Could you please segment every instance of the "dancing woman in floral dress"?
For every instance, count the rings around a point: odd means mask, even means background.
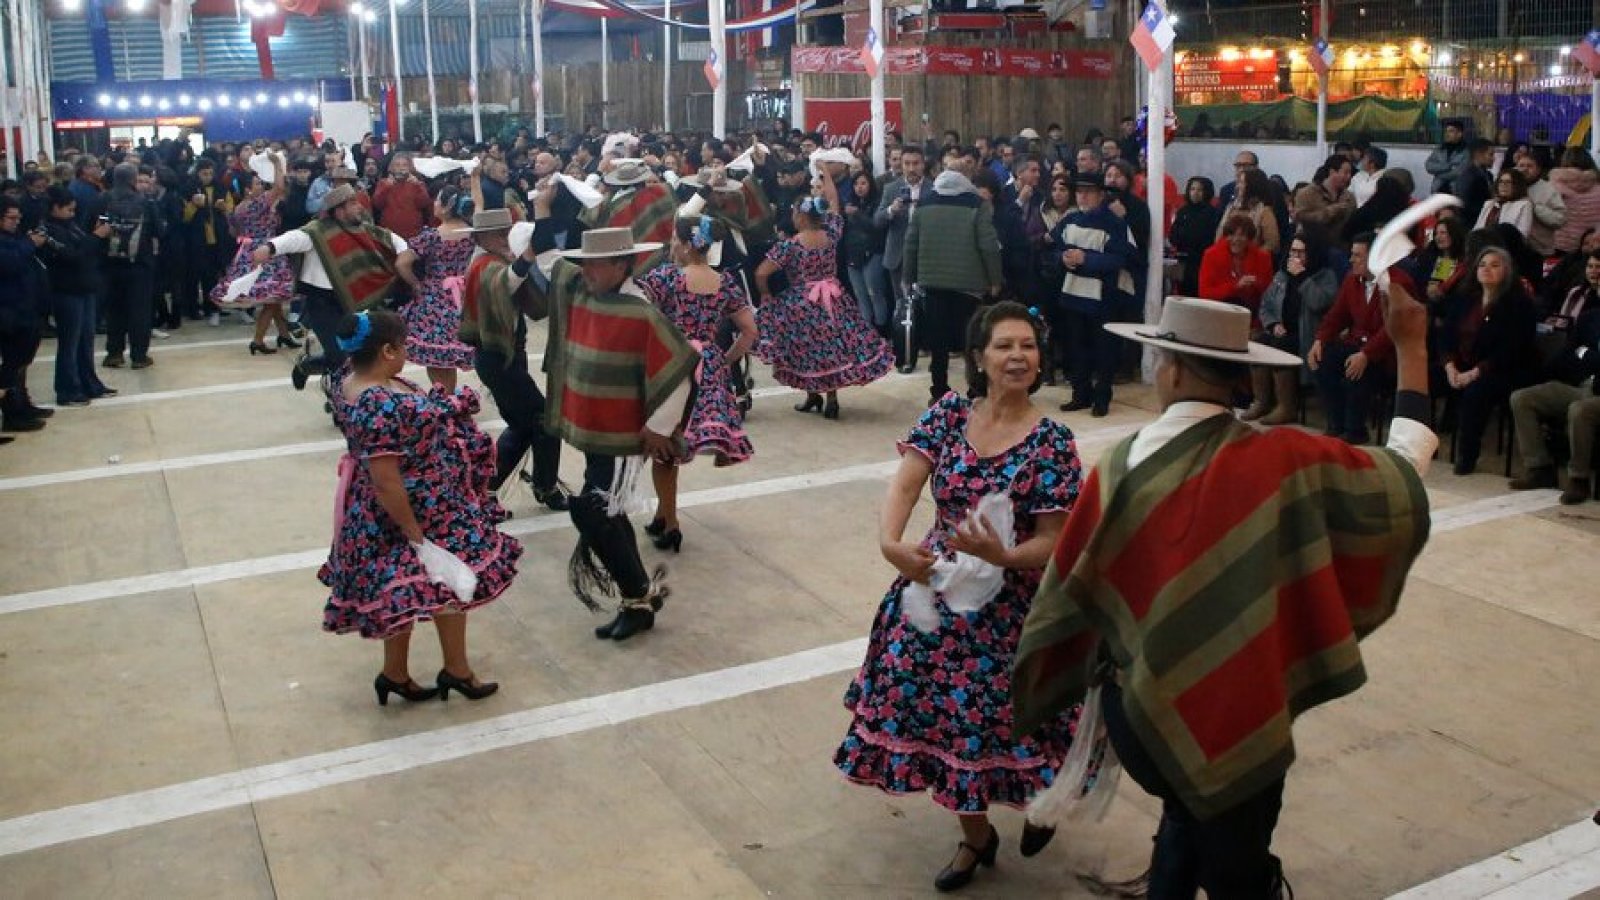
[[[680,551],[682,540],[676,504],[679,466],[699,454],[713,455],[717,466],[734,465],[751,457],[753,449],[743,427],[743,414],[732,388],[729,371],[757,341],[756,315],[735,270],[717,271],[706,262],[706,253],[714,243],[726,237],[726,230],[709,216],[678,219],[671,248],[672,262],[658,267],[636,280],[653,302],[700,352],[696,398],[683,433],[686,450],[678,459],[653,461],[652,475],[658,500],[655,517],[645,530],[657,548]],[[739,335],[727,352],[716,345],[717,332],[723,320],[732,320]]]
[[[792,215],[797,234],[773,247],[755,272],[761,301],[757,311],[759,338],[755,355],[772,366],[774,378],[780,383],[807,393],[806,399],[794,409],[801,412],[821,411],[826,418],[835,419],[839,416],[838,389],[871,383],[887,374],[894,364],[893,349],[862,317],[857,303],[847,295],[837,277],[837,245],[844,229],[836,187],[830,179],[823,178],[821,197],[806,198],[796,205]],[[770,277],[782,269],[788,277],[789,288],[775,298],[770,291]]]
[[[441,223],[438,227],[426,227],[409,242],[409,250],[398,257],[397,266],[410,271],[416,278],[419,287],[401,311],[407,325],[407,355],[410,360],[425,366],[431,383],[442,385],[448,392],[455,389],[458,369],[473,369],[474,349],[459,340],[463,280],[475,250],[470,223],[472,204],[471,195],[454,187],[444,187],[435,200],[435,215]],[[420,261],[423,271],[415,271]]]
[[[902,458],[880,517],[880,547],[885,558],[899,571],[873,622],[865,661],[844,697],[854,718],[833,762],[849,779],[896,795],[924,791],[959,817],[963,836],[956,855],[935,880],[940,891],[967,885],[979,865],[993,866],[999,839],[986,814],[992,803],[1020,807],[1051,783],[1071,744],[1075,713],[1025,736],[1013,733],[1009,675],[1024,620],[1058,534],[1078,496],[1081,469],[1070,429],[1046,417],[1030,396],[1041,385],[1041,324],[1017,303],[1001,302],[973,320],[976,332],[967,354],[972,400],[951,391],[929,408],[901,446]],[[929,580],[959,552],[1004,570],[991,595],[956,594],[932,589]],[[918,542],[905,541],[903,532],[923,490],[930,482],[937,512],[932,529]],[[982,501],[990,511],[1009,506],[1013,531],[1003,536],[989,515],[975,515]],[[1038,853],[1053,832],[1029,827],[1023,835],[1023,855]]]
[[[270,187],[252,170],[244,170],[236,176],[245,199],[228,214],[229,227],[239,240],[239,249],[224,275],[212,290],[209,300],[221,306],[231,283],[256,267],[250,253],[258,244],[269,240],[277,234],[282,221],[280,206],[284,197],[285,175],[281,159],[272,157],[276,176]],[[284,310],[285,305],[293,300],[296,275],[291,258],[275,256],[262,265],[260,273],[249,291],[225,305],[235,308],[256,305],[255,330],[249,349],[251,356],[276,353],[277,348],[297,349],[301,345],[293,338]],[[266,332],[269,322],[276,323],[276,348],[266,343]]]

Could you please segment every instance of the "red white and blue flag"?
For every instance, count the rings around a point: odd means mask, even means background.
[[[884,47],[878,37],[875,28],[868,27],[861,51],[861,57],[869,78],[876,78],[882,66],[885,53]]]
[[[1169,16],[1163,12],[1155,2],[1148,2],[1130,38],[1130,42],[1150,70],[1154,71],[1159,68],[1166,53],[1172,47],[1176,35]]]
[[[1323,37],[1314,42],[1308,62],[1320,78],[1327,76],[1334,60],[1334,53],[1328,42]]]
[[[1600,76],[1600,30],[1592,30],[1574,47],[1571,55],[1577,60],[1593,75]]]
[[[718,87],[723,75],[723,70],[720,56],[714,47],[709,52],[703,67],[704,74],[713,91]]]

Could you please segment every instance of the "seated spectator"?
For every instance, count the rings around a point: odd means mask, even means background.
[[[1198,296],[1202,299],[1230,302],[1250,310],[1253,321],[1257,320],[1261,298],[1272,278],[1272,257],[1256,242],[1257,228],[1247,215],[1237,214],[1224,223],[1222,237],[1204,252],[1200,268]]]
[[[1377,232],[1412,205],[1411,189],[1397,173],[1388,173],[1376,181],[1369,199],[1347,219],[1340,233],[1341,243],[1348,243],[1358,234],[1366,232]]]
[[[1369,438],[1366,422],[1372,396],[1392,359],[1393,347],[1384,328],[1382,306],[1375,280],[1366,268],[1367,254],[1374,236],[1370,233],[1356,236],[1350,250],[1350,272],[1342,282],[1333,305],[1320,324],[1306,358],[1315,375],[1327,416],[1326,435],[1341,437],[1351,444],[1365,444]]]
[[[1465,232],[1460,220],[1453,217],[1443,217],[1433,226],[1428,243],[1415,254],[1409,267],[1411,276],[1426,292],[1425,303],[1431,308],[1439,308],[1458,279],[1458,271],[1465,272],[1461,265],[1465,249]]]
[[[1303,226],[1291,241],[1283,268],[1275,275],[1263,296],[1260,310],[1261,342],[1304,358],[1319,325],[1333,304],[1339,288],[1339,280],[1327,265],[1328,255],[1326,243],[1319,230]],[[1300,372],[1292,369],[1252,367],[1253,404],[1242,417],[1247,420],[1258,418],[1266,425],[1286,424],[1298,420]]]
[[[1508,169],[1496,177],[1494,198],[1484,205],[1475,223],[1475,228],[1482,228],[1505,224],[1512,225],[1526,238],[1533,225],[1533,214],[1532,205],[1528,198],[1527,182],[1520,172],[1514,169]]]
[[[1475,470],[1488,415],[1517,388],[1532,382],[1536,376],[1534,345],[1536,314],[1531,295],[1519,280],[1512,255],[1501,247],[1487,247],[1477,257],[1470,280],[1451,296],[1440,343],[1440,352],[1447,381],[1456,404],[1456,457],[1454,470],[1457,475],[1469,475]]]
[[[1586,284],[1574,288],[1564,304],[1539,329],[1558,339],[1561,345],[1542,373],[1543,383],[1512,392],[1509,402],[1524,466],[1524,474],[1510,481],[1512,491],[1558,487],[1558,479],[1541,420],[1565,421],[1571,454],[1568,465],[1568,486],[1559,499],[1565,505],[1584,503],[1591,496],[1594,440],[1600,429],[1600,398],[1595,392],[1596,375],[1600,373],[1600,253],[1590,255],[1586,267]]]
[[[1581,234],[1578,250],[1564,253],[1546,275],[1539,292],[1540,308],[1545,311],[1558,307],[1573,289],[1585,283],[1584,274],[1589,256],[1600,248],[1600,230],[1588,229]]]
[[[1189,179],[1186,189],[1185,202],[1175,215],[1169,241],[1182,268],[1177,285],[1179,295],[1197,297],[1201,257],[1214,242],[1220,226],[1221,211],[1213,205],[1215,191],[1211,179],[1197,176]]]
[[[1237,215],[1244,215],[1249,218],[1256,228],[1258,242],[1269,254],[1276,256],[1280,248],[1280,238],[1279,223],[1273,209],[1277,193],[1267,175],[1258,168],[1241,169],[1236,179],[1237,191],[1235,199],[1222,212],[1216,237],[1222,238],[1221,230],[1228,220]]]

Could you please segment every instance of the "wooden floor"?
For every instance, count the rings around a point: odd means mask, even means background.
[[[720,470],[699,462],[683,473],[685,552],[670,559],[674,592],[655,632],[623,645],[597,642],[563,578],[574,537],[566,520],[520,497],[510,524],[528,548],[515,587],[470,622],[477,671],[503,684],[492,700],[377,707],[369,685],[380,664],[377,645],[319,631],[324,593],[313,575],[327,546],[338,439],[315,394],[288,387],[289,355],[248,357],[243,327],[191,325],[154,348],[154,369],[104,373],[121,398],[67,411],[0,452],[0,897],[925,897],[959,837],[954,819],[924,797],[894,798],[844,783],[829,762],[848,721],[839,701],[891,572],[876,552],[875,519],[895,449],[927,395],[924,373],[844,393],[841,421],[799,415],[763,370],[749,429],[758,451],[751,463]],[[1356,695],[1304,717],[1276,846],[1300,898],[1379,898],[1423,884],[1412,896],[1576,896],[1600,886],[1600,828],[1577,829],[1600,801],[1600,504],[1558,508],[1554,492],[1508,495],[1498,459],[1485,458],[1481,474],[1459,479],[1441,463],[1428,478],[1436,531],[1408,586],[1397,618],[1364,645],[1371,683]],[[1157,809],[1127,784],[1104,823],[1063,834],[1041,858],[1020,858],[1017,813],[996,814],[1006,849],[966,893],[982,897],[1082,897],[1077,872],[1129,877],[1144,868]],[[1086,461],[1154,417],[1149,390],[1129,386],[1105,419],[1068,415]],[[439,664],[437,645],[419,629],[412,672],[427,683]],[[49,361],[34,364],[35,396],[51,400]],[[1047,387],[1039,398],[1053,412],[1064,391]]]

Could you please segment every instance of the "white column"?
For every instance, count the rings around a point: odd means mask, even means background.
[[[423,30],[428,103],[430,108],[431,138],[436,147],[441,139],[439,125],[438,111],[431,39],[430,0],[422,0]]]
[[[802,86],[802,76],[794,70],[791,55],[791,79],[790,120],[791,128],[805,130],[805,98]]]
[[[671,94],[672,76],[672,58],[673,28],[669,25],[662,26],[663,47],[663,131],[672,132],[672,98]],[[664,0],[663,17],[671,19],[671,0]]]
[[[542,36],[542,27],[544,7],[544,0],[531,0],[533,71],[538,89],[535,94],[534,107],[535,136],[541,138],[546,135],[546,91]]]
[[[479,93],[478,24],[477,0],[469,0],[469,75],[468,82],[473,126],[474,144],[483,142]]]
[[[399,119],[397,126],[397,135],[402,142],[405,138],[405,104],[400,46],[399,23],[397,8],[401,0],[389,0],[389,21],[391,37],[391,45],[397,115]]]
[[[358,55],[356,39],[356,29],[360,29],[360,16],[353,13],[347,16],[347,51],[349,55],[349,77],[352,100],[357,96],[357,85]]]
[[[872,143],[871,156],[874,176],[881,176],[886,171],[886,129],[885,84],[887,61],[887,52],[883,63],[877,67],[876,75],[871,79],[870,94],[871,136]],[[883,0],[869,0],[869,26],[876,35],[880,47],[885,45]]]
[[[13,124],[22,124],[19,116],[14,115],[10,101],[10,74],[16,63],[14,55],[16,43],[12,42],[8,47],[0,47],[0,122],[3,126],[6,155],[5,178],[15,179],[20,171],[21,161],[17,158],[23,154],[19,140],[15,139],[17,131],[27,132],[27,128],[13,129]],[[9,13],[14,34],[18,27],[18,0],[11,0]],[[19,76],[18,85],[23,80]]]
[[[35,77],[39,116],[38,122],[41,148],[49,148],[53,157],[54,153],[53,109],[51,102],[50,86],[53,74],[49,56],[50,36],[45,26],[42,8],[29,5],[29,20],[31,24],[31,33],[38,35],[38,39],[34,42],[36,54],[32,71]]]
[[[727,64],[727,53],[725,0],[708,0],[708,18],[710,26],[710,43],[718,58],[722,71],[713,92],[712,125],[712,136],[720,140],[726,138],[726,116],[727,74],[731,69]]]
[[[610,103],[609,82],[609,67],[611,59],[609,44],[608,17],[603,16],[600,21],[600,43],[601,57],[600,64],[601,86],[601,125],[603,129],[609,128],[609,107]]]
[[[1148,73],[1146,95],[1148,100],[1147,121],[1147,201],[1151,233],[1148,239],[1146,266],[1147,282],[1143,306],[1143,322],[1158,322],[1165,297],[1165,189],[1166,167],[1165,122],[1172,99],[1174,52],[1169,50],[1156,71]],[[1147,383],[1154,383],[1155,358],[1153,351],[1147,348],[1143,355],[1142,373]]]
[[[367,47],[367,31],[365,15],[358,18],[358,39],[361,73],[361,82],[362,96],[364,100],[370,101],[370,71]]]
[[[1331,75],[1331,71],[1321,75],[1318,80],[1319,87],[1317,113],[1317,145],[1318,159],[1322,160],[1328,158],[1327,121],[1328,97]],[[1319,35],[1324,42],[1328,40],[1328,19],[1330,11],[1330,0],[1320,0]]]

